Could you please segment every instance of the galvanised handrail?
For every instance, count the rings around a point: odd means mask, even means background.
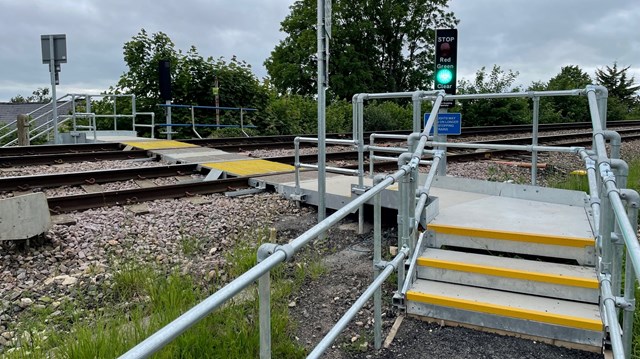
[[[604,140],[607,136],[600,125],[602,111],[598,106],[603,100],[595,97],[596,92],[602,94],[602,88],[588,87],[584,90],[523,93],[518,95],[535,97],[581,95],[587,95],[594,124],[594,151],[588,151],[582,147],[560,147],[531,145],[527,146],[507,145],[459,144],[431,141],[428,136],[443,98],[450,97],[439,92],[424,132],[409,136],[409,147],[416,150],[401,155],[398,160],[399,170],[384,177],[375,177],[374,186],[288,244],[283,245],[265,244],[259,250],[260,263],[126,353],[122,358],[138,358],[150,355],[256,280],[260,279],[259,289],[260,295],[261,358],[270,358],[269,292],[268,272],[276,265],[290,258],[309,241],[317,237],[352,211],[374,197],[374,208],[380,207],[379,192],[398,181],[401,200],[399,212],[404,227],[399,230],[400,252],[391,263],[379,261],[379,233],[375,233],[380,226],[374,223],[374,260],[378,275],[374,281],[308,357],[315,358],[323,353],[364,303],[373,295],[376,316],[375,321],[379,326],[379,299],[380,285],[393,270],[398,270],[399,291],[404,292],[409,284],[404,283],[404,269],[399,263],[410,255],[414,263],[419,243],[413,247],[409,240],[411,235],[417,235],[417,224],[426,204],[429,190],[442,155],[442,151],[434,151],[434,162],[424,185],[414,192],[409,175],[414,173],[420,163],[425,146],[502,149],[513,149],[529,151],[553,151],[579,154],[584,159],[590,184],[590,195],[594,218],[600,223],[596,226],[599,281],[601,286],[603,316],[608,325],[615,359],[628,357],[630,349],[633,313],[635,302],[633,294],[635,280],[639,273],[640,247],[636,239],[636,222],[640,197],[636,192],[625,189],[619,190],[611,168],[615,165],[625,171],[621,161],[607,158]],[[624,297],[618,296],[612,283],[615,271],[610,262],[613,255],[611,232],[614,217],[627,248],[627,261]],[[395,96],[434,100],[428,93],[416,94],[373,94],[357,95],[357,99],[390,98]],[[419,195],[412,222],[408,221],[411,209],[407,206],[415,194]],[[616,307],[624,308],[623,332],[617,323]],[[596,178],[596,162],[605,196],[600,199]],[[517,97],[513,94],[481,94],[478,98]],[[376,348],[379,341],[379,328],[375,326]],[[363,112],[354,107],[354,117],[360,117]],[[624,208],[623,199],[627,201],[629,212]],[[477,98],[464,94],[464,99]],[[354,106],[360,106],[361,101],[354,101]],[[379,209],[374,211],[379,219]],[[407,279],[411,281],[411,271]]]
[[[52,101],[26,114],[26,116],[30,116],[29,124],[30,126],[35,123],[42,118],[52,113],[52,109],[34,118],[30,118],[33,114],[43,109],[52,105],[53,99]],[[0,136],[0,141],[5,138],[17,133],[17,127]],[[9,127],[17,124],[17,119],[10,122],[1,127],[0,130],[1,131]],[[2,147],[7,147],[17,143],[17,138],[16,138],[3,145]],[[70,95],[64,95],[56,100],[56,104],[57,103]],[[63,102],[62,104],[55,106],[59,109],[68,102]],[[49,120],[43,124],[49,124],[54,120]],[[30,130],[30,134],[36,131],[34,130]],[[30,140],[37,137],[37,136],[30,138]],[[42,125],[37,127],[38,129],[42,127]]]
[[[292,258],[294,254],[310,241],[319,236],[353,211],[371,199],[380,192],[400,179],[411,174],[413,169],[417,167],[425,145],[428,132],[432,124],[428,124],[425,129],[424,136],[414,154],[408,162],[401,158],[398,171],[385,177],[384,179],[337,211],[289,243],[284,245],[264,244],[259,252],[266,253],[259,263],[212,295],[146,339],[124,354],[120,358],[146,358],[162,348],[186,330],[201,320],[210,313],[261,277],[268,274],[270,270],[280,263]],[[436,114],[442,101],[443,91],[435,102],[432,112]],[[390,274],[388,265],[378,278],[385,278]],[[399,262],[408,254],[403,247],[402,256],[396,257],[395,261]],[[270,339],[270,329],[268,334],[261,331],[261,336],[265,335]],[[378,288],[383,282],[379,280],[374,283]],[[261,327],[268,330],[269,326],[262,326],[263,317],[261,323]],[[400,267],[396,262],[393,268]],[[364,294],[370,293],[369,288]],[[261,344],[265,341],[261,338]]]

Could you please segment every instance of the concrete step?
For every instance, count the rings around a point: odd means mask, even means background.
[[[595,268],[521,259],[478,254],[432,248],[427,248],[423,254],[418,258],[417,277],[423,279],[494,289],[504,290],[514,292],[597,304],[599,300],[598,282],[596,277]]]
[[[563,259],[574,260],[581,265],[595,265],[595,238],[586,236],[559,235],[542,232],[523,232],[503,229],[497,226],[493,228],[486,228],[436,223],[437,220],[427,226],[428,233],[428,247],[439,248],[443,246],[449,246],[465,248],[470,248],[518,254],[532,255]]]
[[[603,342],[603,326],[598,305],[561,300],[502,291],[419,279],[407,293],[406,299],[407,313],[411,315],[491,329],[502,334],[540,338],[555,344],[571,343],[591,347],[595,350],[601,349]]]

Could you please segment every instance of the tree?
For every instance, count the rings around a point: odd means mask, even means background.
[[[172,91],[173,103],[180,104],[213,106],[216,98],[212,91],[217,78],[219,85],[220,106],[252,108],[258,109],[257,113],[248,114],[244,120],[253,120],[256,125],[264,124],[266,116],[264,112],[268,101],[268,92],[266,87],[262,85],[252,72],[250,65],[234,57],[228,61],[221,57],[215,60],[211,57],[203,58],[194,45],[185,53],[177,49],[167,34],[160,32],[149,35],[143,28],[139,33],[124,45],[124,58],[129,70],[123,73],[115,89],[110,89],[116,93],[131,93],[136,95],[136,106],[139,111],[155,111],[159,117],[163,113],[157,105],[165,102],[160,97],[158,67],[160,60],[169,60],[172,83]],[[215,123],[215,113],[211,110],[199,110],[194,113],[200,123]],[[239,124],[239,112],[222,112],[222,124],[226,118],[234,124]],[[186,117],[190,117],[190,112],[176,110],[172,114],[177,124],[180,120],[186,122]]]
[[[634,99],[634,94],[640,89],[640,85],[634,85],[635,78],[633,76],[629,79],[627,79],[627,72],[630,68],[630,66],[620,69],[617,68],[617,64],[615,61],[612,68],[606,65],[606,70],[598,69],[596,71],[596,81],[601,85],[607,87],[610,97],[615,97],[624,102],[631,104]]]
[[[335,0],[333,4],[331,52],[329,63],[330,79],[330,91],[339,99],[350,99],[353,94],[360,92],[389,92],[425,89],[432,83],[435,28],[453,28],[458,22],[452,12],[447,12],[448,0],[391,0],[376,2],[361,0]],[[277,91],[282,94],[312,95],[316,93],[316,2],[312,0],[297,0],[291,7],[291,12],[283,21],[281,30],[289,35],[275,47],[265,64],[266,68]]]
[[[545,118],[540,122],[551,122],[544,116],[550,116],[556,122],[573,122],[590,121],[590,114],[587,99],[583,96],[566,96],[562,97],[551,97],[542,101],[549,103],[548,111],[541,112],[541,117]],[[590,76],[576,65],[562,66],[560,73],[550,79],[546,86],[546,90],[552,91],[557,90],[565,90],[582,89],[593,82]]]
[[[495,99],[489,99],[459,100],[457,106],[461,112],[463,121],[465,126],[479,126],[500,125],[517,124],[529,122],[529,113],[526,98],[497,98]],[[465,80],[461,80],[458,87],[459,94],[472,94],[491,93],[514,92],[520,89],[511,87],[520,73],[509,70],[505,72],[498,65],[494,65],[490,73],[487,73],[484,66],[476,72],[475,80],[472,82]]]
[[[640,88],[640,85],[634,85],[635,77],[627,78],[627,72],[630,67],[630,65],[619,70],[615,61],[612,67],[606,66],[606,69],[597,69],[595,74],[597,83],[607,88],[609,92],[609,109],[608,113],[617,119],[623,119],[627,113],[631,112],[635,107],[636,111],[640,106],[638,98],[635,94]]]
[[[32,95],[27,97],[26,98],[19,94],[9,100],[10,103],[46,103],[51,101],[51,96],[49,95],[50,91],[49,88],[38,88],[32,92]]]

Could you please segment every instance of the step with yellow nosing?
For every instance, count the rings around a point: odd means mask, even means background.
[[[521,242],[550,245],[581,248],[594,246],[595,242],[594,238],[566,236],[559,236],[555,235],[531,233],[493,229],[488,229],[467,227],[439,224],[428,224],[427,229],[438,233],[470,237],[474,237]]]
[[[131,147],[143,150],[155,150],[166,149],[189,148],[200,147],[200,146],[193,144],[172,140],[152,140],[150,141],[131,141],[121,142],[124,144]]]
[[[241,176],[248,176],[253,175],[293,171],[295,169],[293,166],[271,161],[259,159],[254,159],[252,160],[245,160],[222,162],[214,162],[204,163],[200,166],[207,168],[220,170],[232,175]]]
[[[583,278],[575,276],[571,276],[538,272],[501,267],[474,264],[431,258],[420,257],[418,260],[418,265],[428,267],[478,274],[515,279],[554,284],[575,287],[594,289],[598,289],[598,281],[593,273],[594,278]]]
[[[414,288],[406,293],[407,300],[426,304],[505,317],[538,322],[572,328],[594,331],[602,331],[603,325],[599,312],[598,304],[579,303],[567,301],[492,290],[431,281],[419,281],[414,284]]]

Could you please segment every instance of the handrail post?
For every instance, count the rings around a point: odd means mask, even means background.
[[[295,194],[297,195],[301,193],[300,188],[300,161],[299,157],[300,143],[299,137],[294,138],[294,169],[295,169],[294,173],[295,179],[294,177],[295,185]]]
[[[379,266],[382,258],[381,253],[382,228],[381,201],[381,194],[377,193],[374,197],[374,245],[373,262],[374,278],[376,278],[380,275],[381,271]],[[374,293],[374,343],[375,349],[380,349],[382,345],[381,315],[382,309],[382,292],[380,287]],[[374,178],[374,186],[380,183],[383,179],[383,175],[379,175]]]
[[[533,96],[533,107],[532,130],[532,146],[537,146],[538,144],[539,118],[540,96]],[[538,151],[534,150],[532,152],[531,183],[534,187],[537,183],[537,171],[538,155]]]
[[[409,239],[411,224],[409,221],[410,209],[409,197],[411,196],[410,171],[406,173],[398,180],[398,193],[400,197],[400,203],[398,213],[398,248],[408,247],[410,246]],[[405,270],[404,265],[400,265],[398,268],[397,291],[401,293],[404,284]],[[400,155],[398,162],[399,169],[406,165],[412,159],[412,154],[408,152]]]
[[[632,344],[635,304],[635,288],[636,276],[628,249],[626,253],[625,269],[624,300],[629,305],[624,308],[622,330],[623,328],[623,350],[626,358],[630,358]],[[638,217],[640,201],[640,197],[636,191],[625,189],[621,191],[622,198],[626,201],[628,220],[636,234],[638,230]]]
[[[117,98],[117,96],[114,96],[113,105],[114,124],[114,131],[117,131],[117,116],[116,118],[117,110],[116,104]]]
[[[271,359],[271,320],[270,302],[271,298],[270,293],[270,271],[266,271],[258,280],[259,310],[259,322],[260,344],[260,359]],[[258,248],[257,255],[257,262],[260,263],[276,251],[277,245],[272,243],[265,243]]]

